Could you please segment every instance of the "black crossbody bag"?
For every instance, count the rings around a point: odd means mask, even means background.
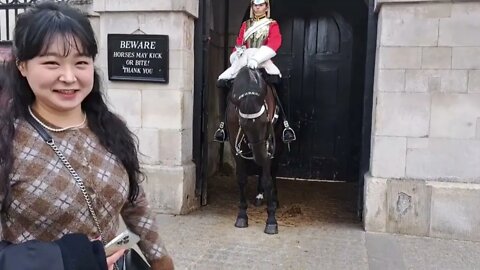
[[[53,139],[47,131],[34,119],[30,115],[26,115],[26,120],[38,133],[42,138],[46,144],[50,146],[55,153],[62,162],[67,170],[68,170],[74,179],[77,185],[80,189],[84,197],[87,204],[88,209],[93,219],[99,233],[102,239],[103,244],[105,245],[105,239],[96,214],[93,208],[91,198],[87,192],[83,181],[76,172],[70,164],[63,154],[56,145]],[[134,249],[131,249],[126,252],[126,254],[116,263],[115,268],[119,270],[151,270],[151,268],[145,261]]]

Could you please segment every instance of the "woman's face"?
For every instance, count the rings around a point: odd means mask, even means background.
[[[75,44],[78,44],[78,49],[82,50],[80,42],[69,41],[70,46],[67,56],[65,52],[65,40],[62,38],[56,38],[48,47],[44,55],[39,55],[32,59],[19,63],[18,67],[21,73],[27,80],[35,96],[34,106],[55,113],[62,112],[81,111],[81,104],[87,95],[92,91],[94,79],[94,71],[93,58],[88,56],[82,55],[77,49]]]
[[[266,3],[262,3],[264,4],[253,4],[253,11],[255,16],[261,16],[265,14],[268,8]]]

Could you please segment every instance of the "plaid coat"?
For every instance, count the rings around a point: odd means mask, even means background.
[[[16,134],[14,140],[14,164],[11,176],[11,186],[12,202],[9,212],[9,219],[1,219],[2,240],[19,243],[34,239],[45,241],[56,240],[69,233],[83,233],[94,239],[100,236],[89,212],[83,195],[70,174],[52,150],[26,121],[18,120],[16,124]],[[115,236],[119,227],[119,217],[122,216],[128,228],[141,237],[139,246],[150,263],[168,253],[158,233],[158,228],[153,215],[149,208],[142,188],[134,206],[127,202],[129,185],[127,173],[119,160],[102,146],[98,139],[88,127],[57,132],[50,132],[57,145],[82,179],[92,198],[94,207],[107,242]]]

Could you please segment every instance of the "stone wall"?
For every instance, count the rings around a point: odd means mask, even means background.
[[[199,206],[198,199],[195,195],[195,166],[192,160],[193,91],[194,53],[193,39],[194,35],[194,22],[198,15],[198,0],[95,0],[91,11],[98,16],[92,16],[92,23],[96,29],[100,53],[96,63],[104,78],[104,87],[107,91],[111,108],[126,120],[127,124],[139,137],[142,165],[148,178],[144,186],[152,206],[156,211],[176,214],[185,213]],[[107,58],[107,34],[157,34],[169,36],[169,84],[120,82],[108,81]]]
[[[480,160],[480,1],[377,1],[377,8],[379,12],[376,71],[375,77],[372,134],[371,165],[365,180],[365,228],[369,231],[389,232],[474,240],[480,241]]]

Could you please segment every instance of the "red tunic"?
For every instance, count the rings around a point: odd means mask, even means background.
[[[269,33],[268,37],[264,41],[263,45],[267,46],[274,50],[276,53],[279,48],[280,48],[282,41],[282,39],[278,23],[275,20],[269,24]],[[245,45],[243,41],[245,30],[246,32],[247,23],[243,22],[240,29],[236,42],[236,46],[240,46],[244,45],[248,47],[246,42],[245,41]],[[235,52],[235,47],[234,50]]]

